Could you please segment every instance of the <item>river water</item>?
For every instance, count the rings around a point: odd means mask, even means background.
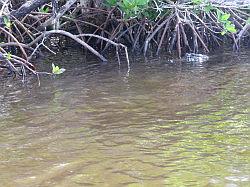
[[[0,185],[5,187],[12,186],[24,187],[47,186],[69,187],[88,186],[121,186],[138,187],[171,186],[175,187],[188,186],[223,186],[227,187],[250,186],[250,130],[249,126],[250,92],[250,52],[243,52],[238,56],[229,52],[212,55],[208,62],[198,64],[170,61],[167,57],[151,58],[146,59],[138,57],[133,58],[129,73],[125,61],[120,68],[114,60],[107,64],[103,64],[90,59],[86,61],[77,51],[65,53],[45,60],[49,63],[53,62],[67,69],[65,73],[55,78],[47,77],[41,77],[41,86],[37,87],[37,80],[31,79],[24,87],[20,81],[6,80],[0,80]],[[50,64],[42,68],[49,70]]]

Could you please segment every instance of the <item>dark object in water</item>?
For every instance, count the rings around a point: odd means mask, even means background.
[[[210,58],[206,55],[200,54],[190,53],[186,53],[184,57],[187,62],[204,62],[208,60]]]

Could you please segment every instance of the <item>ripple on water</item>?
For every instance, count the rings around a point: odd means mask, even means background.
[[[140,63],[132,63],[129,75],[123,65],[120,70],[116,63],[104,64],[96,63],[88,63],[82,64],[82,59],[71,55],[64,57],[61,65],[67,69],[65,74],[55,79],[47,78],[41,78],[41,87],[23,87],[13,82],[12,86],[0,93],[0,179],[2,184],[8,186],[127,186],[248,186],[250,169],[249,160],[249,102],[249,54],[245,53],[240,58],[228,53],[223,56],[212,56],[208,62],[199,65],[180,63],[175,65],[167,63],[164,58],[155,59]],[[62,57],[58,55],[53,61],[61,61]]]

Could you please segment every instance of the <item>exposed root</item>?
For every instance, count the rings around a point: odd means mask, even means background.
[[[243,42],[250,38],[249,31],[250,25],[246,23],[250,16],[249,14],[248,5],[231,6],[212,3],[213,9],[206,12],[206,4],[195,5],[188,3],[180,4],[169,1],[153,1],[152,7],[157,13],[155,20],[151,20],[146,17],[125,19],[120,9],[116,7],[112,7],[107,9],[92,7],[85,7],[81,4],[79,5],[76,0],[63,1],[53,0],[51,5],[49,0],[30,0],[18,7],[14,8],[10,8],[9,0],[4,0],[0,7],[0,38],[3,43],[0,43],[0,67],[19,75],[24,78],[27,74],[32,73],[39,77],[40,74],[46,74],[37,71],[31,62],[33,58],[41,53],[42,48],[55,53],[47,43],[52,36],[66,36],[87,49],[103,61],[107,61],[103,54],[109,47],[114,47],[117,55],[118,65],[121,61],[119,55],[120,48],[124,48],[128,66],[130,69],[127,47],[131,47],[132,51],[142,51],[146,56],[149,49],[155,50],[158,55],[163,49],[180,57],[187,52],[207,52],[212,48],[219,46],[226,40],[232,43],[235,50],[239,50]],[[234,24],[237,31],[236,33],[226,32],[223,37],[221,33],[225,30],[224,26],[218,19],[217,10],[230,14],[230,21]],[[49,11],[37,11],[41,6],[45,7],[49,7]]]

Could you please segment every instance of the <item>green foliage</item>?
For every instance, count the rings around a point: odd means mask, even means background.
[[[225,29],[230,32],[232,33],[236,33],[237,31],[234,24],[230,23],[232,22],[227,22],[225,26]]]
[[[52,64],[52,73],[56,75],[62,74],[62,73],[66,71],[67,70],[63,68],[59,68],[59,66],[56,66],[53,62]]]
[[[204,10],[207,14],[208,13],[212,11],[213,9],[214,11],[214,8],[211,3],[209,3],[205,5]]]
[[[136,17],[140,16],[140,15],[143,11],[143,9],[148,8],[147,5],[149,1],[150,0],[124,0],[120,2],[120,6],[123,12],[125,13],[125,17],[129,18],[132,17]]]
[[[204,3],[204,12],[209,13],[214,10],[217,12],[217,18],[219,22],[223,25],[223,32],[222,30],[221,34],[224,35],[227,33],[236,33],[237,31],[234,24],[229,20],[231,15],[228,13],[223,12],[223,11],[218,8],[216,8],[209,2],[205,0],[192,0],[192,3],[195,5],[201,5],[199,4]],[[195,8],[194,11],[197,14],[199,14],[201,11],[200,7],[199,9]],[[250,21],[249,19],[248,21]]]
[[[10,60],[12,59],[12,55],[9,51],[6,56],[7,59]]]
[[[230,17],[230,14],[226,13],[220,14],[222,13],[218,14],[218,20],[223,23],[226,23]]]
[[[149,0],[136,0],[137,4],[137,5],[142,6],[147,5],[149,2]]]
[[[203,1],[204,0],[192,0],[192,3],[196,5],[200,5]]]
[[[40,11],[38,12],[44,13],[48,13],[49,11],[49,7],[46,7],[44,6],[38,9]]]
[[[117,0],[106,0],[106,4],[105,2],[106,5],[112,7],[110,6],[115,6],[117,4]]]
[[[221,33],[223,35],[224,35],[229,32],[230,33],[236,33],[237,31],[234,24],[229,20],[230,16],[230,14],[226,13],[225,13],[222,11],[218,9],[217,10],[217,15],[218,21],[222,24],[224,29]]]
[[[5,16],[4,15],[3,19],[5,27],[10,29],[12,24],[9,18]]]
[[[141,13],[143,16],[150,20],[154,20],[158,17],[156,16],[159,16],[159,13],[154,10],[155,9],[149,8],[147,9]],[[161,15],[167,12],[165,11],[161,13]]]
[[[145,9],[149,8],[148,3],[149,5],[149,0],[118,0],[120,1],[113,0],[106,0],[106,5],[111,7],[112,6],[116,6],[122,10],[123,13],[124,11],[125,18],[138,17],[144,13]]]

